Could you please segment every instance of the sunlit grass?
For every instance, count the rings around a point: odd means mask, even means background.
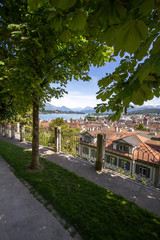
[[[40,160],[43,167],[42,170],[34,171],[27,170],[31,160],[31,153],[7,142],[0,141],[0,153],[4,158],[12,167],[17,177],[26,181],[42,196],[47,200],[47,203],[52,205],[55,210],[70,224],[76,228],[83,238],[83,239],[90,240],[127,239],[143,239],[160,239],[160,218],[142,209],[136,205],[113,193],[100,187],[93,183],[88,181],[65,169],[42,158]]]

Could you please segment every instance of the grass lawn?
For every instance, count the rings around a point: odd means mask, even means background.
[[[31,152],[4,141],[0,141],[0,154],[12,167],[16,176],[21,179],[26,181],[41,195],[47,200],[60,215],[63,218],[70,224],[75,227],[84,239],[89,240],[113,240],[111,239],[120,240],[134,240],[149,240],[160,239],[160,218],[142,209],[133,203],[128,201],[121,197],[92,183],[61,167],[48,161],[44,158],[40,158],[41,164],[43,165],[43,169],[38,171],[29,171],[28,169],[31,159]]]

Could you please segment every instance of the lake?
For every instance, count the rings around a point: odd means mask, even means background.
[[[72,118],[73,119],[78,119],[83,118],[88,114],[69,114],[63,113],[61,114],[55,113],[51,114],[39,114],[39,118],[43,120],[52,120],[58,118],[63,118],[64,120],[68,120]]]

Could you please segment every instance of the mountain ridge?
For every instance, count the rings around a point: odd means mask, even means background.
[[[59,107],[57,107],[53,105],[50,103],[45,103],[44,109],[47,110],[55,110],[67,112],[80,112],[88,114],[96,113],[96,112],[93,107],[87,106],[84,108],[79,107],[75,108],[69,108],[65,106]],[[142,106],[134,106],[133,108],[129,108],[128,111],[129,112],[140,110],[151,109],[159,109],[160,107],[160,105],[144,105]],[[107,113],[106,111],[105,113]],[[109,113],[111,113],[110,111]]]

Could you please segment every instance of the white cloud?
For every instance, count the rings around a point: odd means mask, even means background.
[[[87,106],[94,107],[99,103],[100,103],[100,101],[96,99],[96,95],[89,95],[89,88],[88,91],[88,95],[84,95],[82,92],[81,96],[78,91],[71,92],[67,94],[63,95],[65,96],[59,99],[52,98],[51,103],[52,104],[59,107],[61,106],[65,106],[69,108],[74,108],[81,107],[83,108]]]
[[[160,98],[155,97],[151,100],[149,100],[144,103],[144,105],[149,105],[153,106],[160,105]]]
[[[101,103],[101,101],[96,99],[96,94],[94,95],[92,94],[91,96],[90,91],[88,88],[88,95],[87,95],[82,92],[82,94],[81,95],[78,91],[74,91],[70,92],[69,93],[64,95],[65,96],[59,99],[52,98],[51,103],[52,104],[58,107],[65,106],[69,108],[80,108],[78,107],[85,108],[86,106],[95,107],[99,103]],[[144,105],[149,105],[153,106],[160,105],[160,99],[155,97],[154,99],[145,102]]]

